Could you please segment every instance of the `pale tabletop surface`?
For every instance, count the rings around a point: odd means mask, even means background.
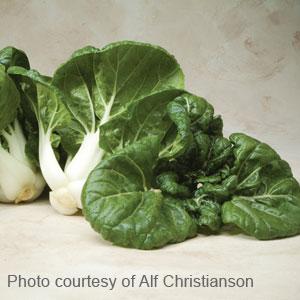
[[[70,0],[34,1],[0,0],[0,48],[13,45],[26,51],[34,68],[45,74],[51,75],[55,68],[67,59],[74,50],[89,44],[100,47],[117,40],[139,40],[161,45],[175,55],[185,72],[187,89],[206,98],[214,105],[216,112],[223,116],[226,136],[232,132],[243,131],[270,144],[290,163],[296,178],[300,179],[300,1],[293,0],[279,1],[203,1],[144,1],[134,0],[122,1]],[[201,236],[180,244],[153,251],[142,251],[120,248],[102,240],[80,216],[62,216],[54,212],[45,198],[28,205],[0,205],[0,299],[7,299],[127,299],[300,299],[300,237],[264,242],[255,240],[242,234],[235,235]],[[20,274],[28,276],[42,275],[52,278],[59,276],[125,276],[133,274],[169,274],[250,277],[254,277],[254,288],[215,289],[211,288],[150,288],[132,289],[116,288],[112,291],[99,288],[81,289],[35,288],[29,289],[7,288],[7,274]]]

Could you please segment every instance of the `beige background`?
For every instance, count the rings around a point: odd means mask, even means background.
[[[27,51],[32,67],[49,76],[58,65],[66,60],[75,49],[89,44],[101,47],[112,41],[127,39],[145,41],[161,45],[176,56],[186,75],[186,85],[189,90],[207,98],[224,118],[225,134],[237,131],[244,131],[272,145],[292,166],[295,176],[300,179],[300,0],[239,1],[181,0],[157,1],[96,1],[88,0],[24,1],[0,0],[0,48],[13,45]],[[55,299],[133,299],[226,299],[299,299],[300,289],[300,237],[264,242],[257,241],[242,235],[200,236],[184,243],[149,252],[124,249],[112,246],[99,237],[80,216],[66,217],[59,215],[52,210],[47,201],[38,201],[33,204],[16,206],[0,205],[0,299]],[[132,273],[197,275],[206,274],[213,276],[253,276],[256,286],[252,289],[120,289],[108,292],[102,289],[10,289],[6,287],[8,274],[55,276],[84,276],[90,274],[94,276],[121,276]]]

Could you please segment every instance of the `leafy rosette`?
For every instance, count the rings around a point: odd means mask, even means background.
[[[50,195],[50,201],[53,207],[61,213],[68,215],[76,213],[81,207],[81,196],[82,188],[89,174],[105,155],[105,151],[98,146],[101,142],[99,128],[110,120],[115,118],[126,110],[131,103],[142,100],[167,89],[183,87],[183,74],[175,58],[162,48],[148,44],[125,41],[108,45],[101,50],[90,46],[76,51],[69,60],[57,69],[51,81],[37,73],[20,68],[10,68],[9,72],[23,82],[23,91],[35,109],[39,125],[39,157],[42,173],[51,190]],[[67,157],[64,164],[57,160],[53,146],[53,142],[57,138]],[[117,127],[113,130],[124,130]],[[32,87],[26,89],[28,85]]]
[[[128,110],[100,127],[100,137],[102,147],[110,154],[92,171],[85,185],[82,197],[84,215],[96,231],[102,234],[104,238],[118,245],[144,249],[157,248],[169,243],[179,242],[195,235],[198,228],[207,227],[217,231],[220,226],[220,208],[217,203],[209,201],[199,203],[193,196],[194,185],[190,182],[186,172],[187,162],[192,162],[195,171],[202,166],[203,160],[195,162],[191,155],[202,150],[196,142],[195,136],[199,134],[207,135],[208,141],[220,138],[222,131],[222,123],[219,116],[215,116],[212,106],[204,99],[180,90],[168,90],[156,94],[131,104]]]

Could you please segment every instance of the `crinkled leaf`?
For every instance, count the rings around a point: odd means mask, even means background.
[[[205,182],[202,187],[201,187],[196,191],[195,196],[200,197],[220,202],[228,201],[233,194],[236,190],[237,184],[237,179],[236,175],[231,175],[226,178],[220,183],[215,183]]]
[[[111,241],[115,244],[126,247],[131,247],[143,249],[149,249],[161,247],[168,243],[173,243],[182,241],[196,234],[196,227],[193,220],[177,201],[164,197],[160,190],[155,190],[151,189],[151,185],[153,174],[153,167],[158,158],[159,144],[159,139],[151,137],[141,140],[123,149],[119,152],[102,161],[91,173],[85,185],[82,197],[83,207],[83,211],[86,218],[97,232],[101,233],[104,238]]]
[[[200,133],[203,134],[210,134],[217,131],[222,130],[222,122],[220,127],[220,122],[215,120],[213,107],[203,98],[188,93],[184,93],[168,104],[167,110],[170,118],[174,124],[173,126],[166,135],[163,142],[163,147],[159,157],[168,159],[175,158],[185,154],[185,157],[190,155],[194,150],[198,151],[195,147],[195,136]],[[199,147],[199,151],[203,151],[203,146]]]
[[[191,196],[191,193],[189,189],[184,185],[178,183],[179,181],[178,175],[174,172],[165,172],[157,176],[156,181],[157,184],[161,191],[176,197],[184,197],[186,198]]]
[[[200,206],[200,216],[198,219],[198,225],[201,226],[207,226],[210,230],[215,231],[216,231],[220,230],[222,222],[221,217],[221,208],[220,204],[217,203],[212,201],[208,201],[202,200]]]
[[[294,178],[288,163],[281,159],[279,155],[269,146],[255,139],[243,134],[234,134],[229,137],[234,145],[234,154],[235,158],[234,165],[232,172],[236,174],[238,180],[238,184],[234,195],[231,200],[223,204],[222,209],[222,218],[224,223],[232,223],[239,227],[247,233],[254,236],[259,239],[270,239],[294,235],[300,232],[300,188],[299,184]]]
[[[168,109],[169,114],[177,126],[173,126],[172,130],[168,132],[163,141],[164,146],[160,157],[170,159],[176,159],[178,168],[184,171],[188,168],[192,171],[199,170],[204,170],[208,168],[213,169],[219,168],[226,159],[226,154],[221,153],[224,148],[222,141],[222,119],[218,116],[214,116],[214,108],[205,99],[188,93],[184,93],[169,104]],[[216,153],[212,153],[211,148],[221,148]],[[210,166],[207,166],[209,160],[211,160]],[[212,145],[214,143],[217,145]]]
[[[220,230],[222,224],[221,213],[221,207],[219,203],[212,201],[198,198],[194,198],[183,202],[182,206],[191,214],[198,226],[198,231],[201,231],[207,227],[212,231],[216,232]]]
[[[232,155],[232,150],[230,141],[224,137],[209,135],[205,133],[198,132],[195,137],[196,142],[199,150],[199,161],[201,164],[201,169],[208,175],[216,173],[219,170],[227,163],[229,162]]]
[[[191,121],[188,109],[185,107],[186,101],[183,106],[182,102],[183,96],[180,96],[168,104],[167,108],[168,114],[170,118],[174,124],[173,129],[176,133],[173,141],[167,138],[166,146],[160,153],[160,158],[174,158],[184,153],[191,143],[193,138],[191,130]],[[173,135],[169,133],[169,137]]]

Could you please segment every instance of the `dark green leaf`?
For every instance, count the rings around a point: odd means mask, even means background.
[[[234,145],[234,150],[235,160],[232,172],[236,174],[238,180],[238,184],[234,195],[231,200],[223,204],[222,211],[222,218],[224,223],[232,223],[239,227],[247,233],[254,236],[259,239],[270,239],[294,235],[300,233],[300,187],[298,182],[294,179],[289,166],[271,147],[252,138],[243,134],[233,134],[230,138]]]
[[[19,93],[14,83],[10,77],[6,74],[5,69],[1,64],[0,66],[0,133],[4,129],[15,119],[17,115],[17,111],[20,103],[20,98]]]
[[[6,71],[9,67],[14,66],[18,66],[22,67],[26,69],[29,69],[30,67],[28,59],[25,53],[21,50],[17,49],[13,47],[7,47],[0,50],[0,64],[5,66]]]
[[[101,233],[104,238],[111,241],[115,244],[126,247],[131,247],[143,249],[149,249],[161,247],[168,243],[173,243],[182,241],[196,234],[196,226],[192,219],[176,200],[169,199],[164,197],[160,190],[155,190],[151,189],[151,185],[153,174],[153,168],[158,157],[159,143],[159,139],[153,137],[149,137],[141,140],[123,149],[119,152],[102,161],[91,173],[85,185],[82,197],[83,207],[83,211],[86,218],[97,232]]]

